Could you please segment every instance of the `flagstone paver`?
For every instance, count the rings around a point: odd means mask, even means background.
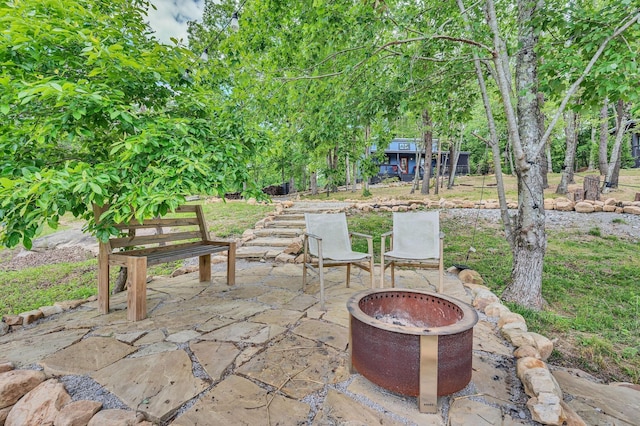
[[[348,329],[334,325],[334,324],[316,320],[306,320],[293,330],[293,332],[303,337],[326,344],[338,350],[345,351],[349,342]]]
[[[184,350],[175,350],[138,358],[125,358],[92,374],[93,379],[113,393],[130,407],[147,413],[151,421],[161,421],[167,419],[180,406],[203,391],[207,386],[206,382],[193,376],[191,360]]]
[[[330,389],[322,407],[318,412],[314,419],[313,424],[325,426],[334,425],[382,425],[387,426],[402,425],[403,423],[357,402],[340,392]]]
[[[89,337],[81,341],[47,357],[41,363],[47,375],[59,375],[86,374],[94,372],[103,368],[119,360],[125,356],[135,351],[135,348],[130,345],[121,342],[113,338],[101,337]]]
[[[49,333],[35,338],[18,339],[0,346],[0,360],[13,362],[17,367],[21,367],[33,364],[39,361],[43,358],[54,353],[80,340],[90,330],[86,329],[73,329]],[[13,333],[8,335],[14,335]]]
[[[347,364],[347,355],[316,341],[289,334],[264,351],[259,353],[237,370],[237,372],[282,390],[285,394],[292,398],[301,399],[310,394],[319,391],[327,384],[336,383],[344,380],[348,377]]]
[[[200,364],[214,381],[220,380],[223,372],[231,365],[240,353],[240,351],[234,344],[221,342],[200,341],[190,343],[190,348],[198,360]]]
[[[309,405],[268,391],[260,387],[248,380],[232,374],[204,396],[192,407],[176,420],[173,424],[177,426],[214,425],[253,425],[257,426],[278,425],[299,425],[306,424],[310,409]]]
[[[438,414],[420,413],[417,407],[416,398],[395,394],[384,389],[370,382],[361,375],[356,375],[346,389],[353,399],[369,401],[380,407],[386,412],[391,413],[399,417],[407,420],[416,425],[433,426],[439,426],[443,425],[442,415]],[[442,400],[439,405],[442,406]]]

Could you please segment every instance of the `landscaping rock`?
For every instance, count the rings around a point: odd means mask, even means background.
[[[11,326],[22,325],[23,321],[22,317],[18,315],[6,315],[3,317],[3,321],[7,326]]]
[[[59,306],[44,306],[39,308],[39,309],[45,317],[47,317],[63,312],[63,309]]]
[[[71,397],[66,391],[63,384],[55,379],[51,379],[42,383],[29,392],[14,405],[6,419],[5,426],[44,425],[53,425],[56,418],[63,406],[71,401]]]
[[[640,215],[640,207],[636,206],[627,206],[623,208],[623,212],[629,214]]]
[[[549,393],[542,393],[537,397],[533,397],[526,403],[531,413],[534,421],[547,425],[562,425],[564,422],[563,412],[560,399],[557,395]]]
[[[574,208],[576,212],[581,213],[590,213],[594,212],[595,208],[594,205],[588,202],[582,201],[584,202],[580,202],[576,203]]]
[[[39,310],[33,310],[21,313],[18,315],[23,319],[22,324],[25,325],[30,324],[44,317],[44,316],[43,312],[38,309]]]
[[[55,419],[54,426],[86,426],[94,415],[101,409],[102,403],[96,401],[82,400],[74,401],[67,404],[61,409]]]
[[[27,393],[43,382],[46,378],[45,374],[41,371],[25,370],[12,370],[0,374],[0,409],[14,404]]]
[[[101,410],[92,417],[87,426],[96,426],[133,425],[139,424],[135,411],[116,409]]]
[[[14,364],[11,362],[2,362],[4,363],[0,363],[0,373],[3,373],[14,370]]]
[[[485,283],[481,276],[476,270],[466,269],[461,271],[458,275],[458,277],[463,283],[476,284],[481,285]]]
[[[8,333],[10,328],[10,326],[4,322],[0,322],[0,336],[2,336]]]

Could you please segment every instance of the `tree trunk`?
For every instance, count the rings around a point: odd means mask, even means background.
[[[346,177],[345,184],[345,190],[348,191],[351,183],[351,176],[350,167],[349,156],[347,153],[345,160],[345,173]]]
[[[318,172],[314,171],[311,173],[310,180],[310,187],[312,195],[316,195],[318,194],[318,190],[317,173]]]
[[[433,144],[433,124],[431,118],[427,109],[425,109],[422,115],[423,129],[423,141],[425,153],[425,167],[421,190],[421,194],[425,195],[429,195],[429,190],[432,166]]]
[[[567,194],[568,190],[568,184],[575,183],[574,178],[574,170],[575,156],[577,145],[577,125],[576,127],[577,116],[574,111],[568,110],[565,113],[565,128],[566,148],[564,161],[562,171],[561,180],[556,190],[556,194]]]
[[[590,149],[589,148],[588,170],[589,171],[593,171],[595,168],[595,151],[594,147],[597,146],[595,140],[596,142],[596,128],[592,124],[591,128]]]
[[[609,136],[608,127],[608,101],[609,100],[605,99],[602,109],[600,110],[599,121],[600,136],[599,151],[599,171],[602,176],[606,176],[607,172],[608,158],[608,134]]]
[[[616,108],[616,132],[615,139],[607,169],[602,190],[602,194],[609,192],[610,188],[616,188],[618,185],[618,180],[621,157],[621,153],[622,143],[629,123],[630,115],[630,103],[625,103],[622,101],[618,101]]]
[[[553,167],[551,152],[551,145],[550,140],[549,142],[545,144],[545,149],[546,161],[547,167],[549,171],[553,172]]]
[[[126,287],[128,275],[128,269],[125,267],[120,267],[120,268],[114,287],[111,294],[115,294],[124,291]]]
[[[545,152],[541,151],[539,156],[539,160],[541,165],[541,171],[543,182],[543,188],[545,189],[549,187],[548,178],[548,165],[546,159]],[[544,134],[545,126],[544,120],[545,118],[543,113],[540,113],[538,123],[540,135]],[[537,94],[538,100],[539,109],[542,110],[544,103],[544,95],[540,92]]]
[[[495,7],[493,0],[487,0],[487,19],[493,34],[493,46],[497,52],[493,58],[496,70],[497,81],[506,115],[508,131],[513,144],[516,172],[518,180],[518,208],[512,240],[513,262],[510,283],[502,294],[503,299],[513,302],[531,309],[541,309],[543,300],[541,295],[543,258],[546,250],[545,217],[543,205],[543,187],[541,169],[539,162],[539,153],[543,148],[539,125],[539,115],[537,69],[537,57],[535,51],[537,36],[532,25],[536,4],[525,0],[518,0],[518,48],[516,66],[517,117],[512,105],[508,78],[500,62],[500,37]]]
[[[438,137],[438,143],[436,155],[436,163],[435,178],[434,193],[435,195],[439,194],[439,188],[441,163],[441,155],[442,137]]]
[[[474,62],[474,66],[482,97],[490,135],[490,140],[489,145],[492,150],[496,181],[502,220],[507,240],[511,243],[512,239],[512,227],[511,220],[509,216],[500,158],[500,148],[493,112],[482,69],[478,54],[475,50],[473,53]],[[469,22],[469,18],[462,0],[456,0],[464,21],[466,30],[471,34],[471,26]]]
[[[422,147],[421,147],[417,149],[416,159],[416,163],[414,173],[412,188],[410,192],[412,194],[414,194],[417,189],[419,188],[420,184],[420,173],[421,163]]]
[[[463,132],[464,126],[461,126],[459,138],[457,142],[451,144],[449,164],[449,177],[447,189],[453,189],[456,173],[457,165],[459,158],[460,151],[463,137]]]
[[[369,142],[370,140],[370,126],[366,125],[364,129],[364,139],[366,148],[365,149],[365,159],[369,158],[371,154],[371,147]],[[370,190],[369,186],[370,182],[370,177],[364,175],[362,189],[363,187],[363,194],[368,195],[370,194]]]

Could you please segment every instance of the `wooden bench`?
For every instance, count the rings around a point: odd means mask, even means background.
[[[128,292],[127,297],[127,320],[136,321],[146,318],[146,288],[147,266],[195,257],[199,257],[199,282],[211,281],[211,254],[227,251],[227,285],[235,285],[235,266],[236,242],[214,241],[210,237],[201,205],[186,205],[176,208],[177,218],[157,218],[146,220],[142,223],[135,221],[125,224],[114,225],[122,232],[128,231],[128,236],[112,238],[107,243],[99,242],[98,269],[98,304],[100,312],[104,314],[109,313],[109,271],[111,266],[127,267]],[[94,214],[97,222],[106,208],[94,206]],[[156,231],[152,236],[149,231],[136,235],[143,229]],[[133,248],[130,250],[118,251],[122,248]]]

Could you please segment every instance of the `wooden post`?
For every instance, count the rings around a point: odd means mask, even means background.
[[[128,278],[129,286],[127,296],[127,319],[130,321],[138,321],[146,318],[146,287],[147,261],[147,257],[128,257],[127,262]]]

